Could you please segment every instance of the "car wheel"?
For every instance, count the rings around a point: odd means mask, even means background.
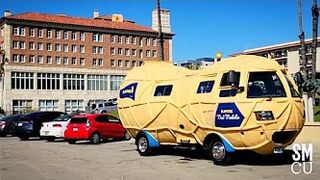
[[[219,165],[226,165],[230,164],[232,158],[230,153],[227,152],[224,143],[219,139],[213,139],[209,145],[209,153],[210,159],[212,159],[214,163],[214,164]]]
[[[100,135],[97,133],[93,133],[90,139],[90,141],[92,144],[96,144],[100,142]]]
[[[130,140],[132,138],[129,132],[127,131],[129,130],[126,130],[124,136],[124,138],[122,139],[126,140]]]
[[[48,137],[47,140],[49,142],[53,142],[55,139],[55,137]]]
[[[19,139],[23,141],[25,141],[29,139],[29,136],[19,136]]]
[[[148,140],[145,135],[140,135],[139,137],[138,135],[136,146],[137,144],[137,149],[140,155],[142,156],[146,156],[150,154],[150,148]]]
[[[75,144],[76,142],[76,140],[68,140],[66,141],[70,144]]]

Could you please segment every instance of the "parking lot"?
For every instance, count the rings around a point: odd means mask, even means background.
[[[195,151],[183,149],[165,149],[150,157],[141,157],[136,150],[133,139],[129,141],[110,141],[94,145],[90,144],[86,141],[71,145],[64,141],[48,142],[42,140],[34,139],[27,141],[21,141],[15,137],[8,137],[4,138],[0,138],[0,180],[31,179],[117,179],[220,179],[308,179],[319,179],[320,165],[319,141],[313,142],[313,170],[311,174],[307,175],[296,175],[291,172],[290,168],[293,161],[291,159],[292,150],[285,151],[285,158],[281,159],[260,156],[250,153],[244,153],[238,154],[238,157],[233,165],[223,167],[214,165],[211,161],[206,159],[203,151]],[[296,143],[308,143],[308,138],[298,138]]]

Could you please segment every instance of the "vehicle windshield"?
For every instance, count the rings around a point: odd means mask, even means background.
[[[286,93],[284,89],[283,85],[276,72],[250,72],[248,86],[248,92],[247,97],[250,98],[267,98],[282,97],[286,97]]]
[[[71,118],[70,123],[75,124],[83,123],[87,123],[87,118]]]
[[[55,119],[53,120],[56,121],[67,121],[73,116],[69,115],[65,115],[58,117]]]
[[[293,97],[300,97],[301,99],[301,97],[300,93],[295,90],[293,85],[286,74],[284,74],[289,86],[291,95]]]

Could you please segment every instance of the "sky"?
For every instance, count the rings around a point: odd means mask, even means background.
[[[175,35],[173,38],[173,58],[175,62],[178,62],[205,57],[213,57],[217,51],[222,52],[223,57],[248,49],[298,40],[298,33],[297,0],[191,0],[161,0],[161,8],[169,9],[171,14],[171,23],[172,31]],[[100,15],[104,15],[116,13],[123,14],[125,19],[133,20],[138,24],[152,27],[152,10],[155,8],[156,0],[0,0],[0,11],[3,17],[4,10],[9,10],[14,14],[28,12],[38,12],[54,14],[60,13],[64,13],[71,16],[78,16],[92,18],[94,10],[98,10]],[[303,12],[303,24],[306,38],[312,38],[312,19],[311,12],[312,0],[302,0]]]

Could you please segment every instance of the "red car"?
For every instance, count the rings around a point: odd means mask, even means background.
[[[100,143],[101,139],[116,138],[130,139],[131,137],[124,127],[122,125],[119,119],[115,117],[108,114],[85,114],[83,115],[79,115],[72,117],[67,126],[67,128],[64,133],[64,137],[69,144],[74,144],[78,140],[90,140],[91,143],[95,144]]]

